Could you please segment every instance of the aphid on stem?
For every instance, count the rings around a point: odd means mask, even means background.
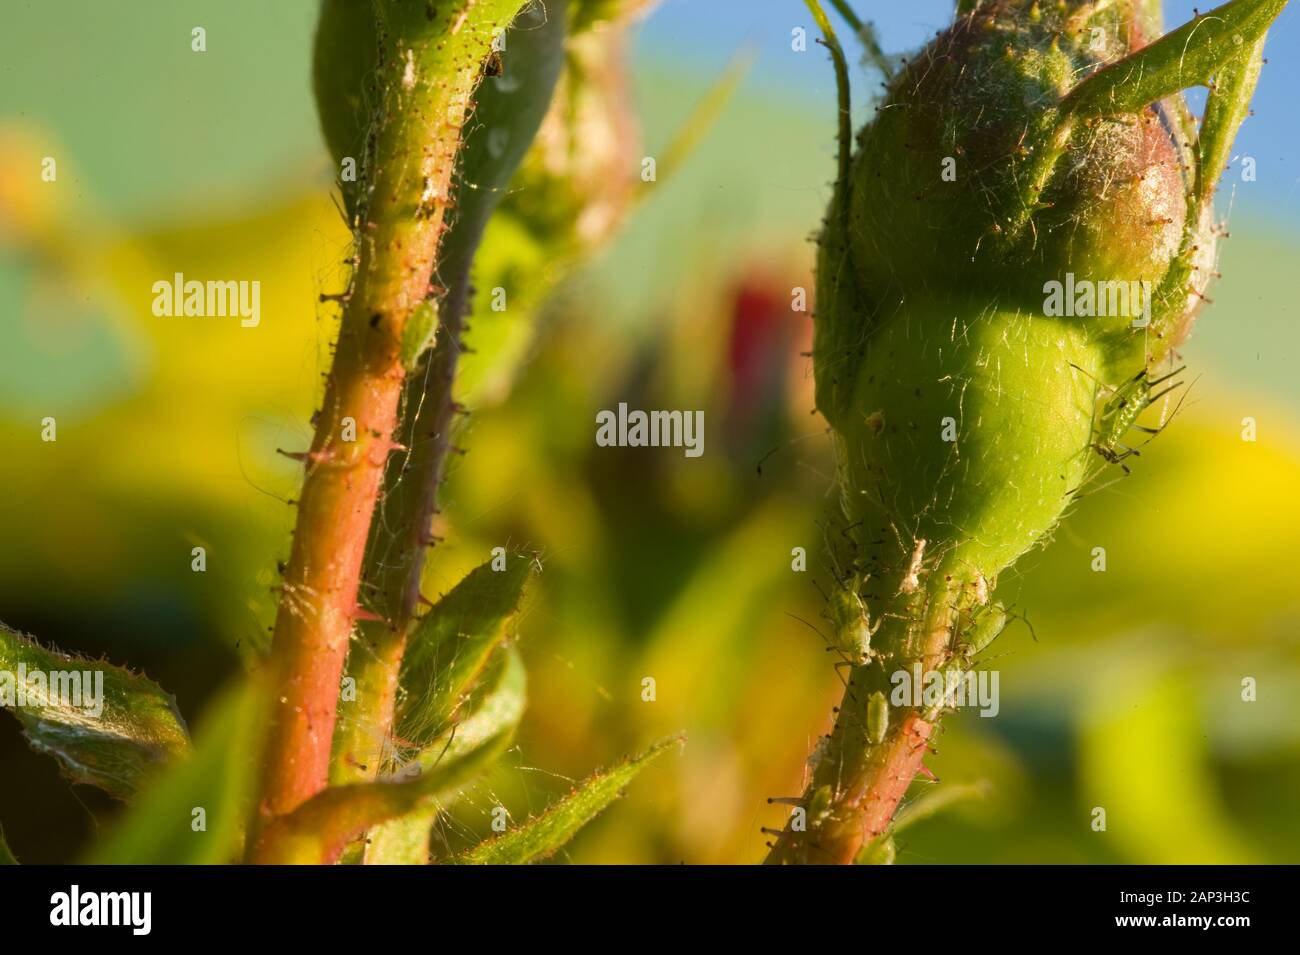
[[[971,618],[968,624],[959,632],[959,652],[968,665],[971,659],[989,646],[1005,627],[1008,619],[1008,613],[1000,604],[994,604],[978,610]]]
[[[871,639],[881,628],[883,620],[872,622],[866,603],[853,586],[841,586],[836,588],[828,601],[827,615],[832,625],[829,649],[844,655],[844,663],[850,666],[864,666],[878,655],[871,649]]]
[[[867,707],[867,734],[869,741],[873,744],[878,745],[883,742],[888,731],[889,719],[889,704],[882,692],[876,691],[869,697]]]

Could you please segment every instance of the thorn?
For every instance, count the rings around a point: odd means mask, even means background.
[[[276,452],[292,460],[302,463],[314,464],[318,462],[331,459],[333,455],[331,450],[327,449],[315,452],[291,452],[277,447]]]
[[[922,763],[919,769],[919,774],[923,775],[931,781],[938,782],[938,778],[929,768]]]
[[[351,616],[353,620],[359,620],[379,622],[383,622],[385,618],[368,610],[358,604],[354,609]]]
[[[349,301],[351,294],[349,290],[341,293],[321,293],[319,296],[319,302],[325,302],[332,301],[342,303]]]
[[[802,805],[802,801],[801,797],[768,797],[767,804],[775,804],[793,806],[798,806]]]

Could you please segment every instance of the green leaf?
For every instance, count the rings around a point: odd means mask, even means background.
[[[440,802],[490,767],[512,738],[523,711],[526,676],[522,661],[514,650],[504,654],[491,688],[473,714],[425,749],[400,772],[384,780],[331,787],[268,826],[254,854],[254,861],[277,864],[321,864],[335,862],[349,843],[368,830],[391,820],[436,812]],[[427,861],[427,850],[420,849],[414,823],[407,824],[404,831],[391,833],[379,852],[422,863]],[[373,858],[368,850],[367,861],[398,861]]]
[[[3,827],[0,825],[0,865],[17,865],[18,861],[9,849],[4,837]]]
[[[886,832],[866,843],[859,852],[855,859],[855,865],[893,865],[896,859],[897,849],[891,834]]]
[[[1212,89],[1207,97],[1201,129],[1197,139],[1198,158],[1196,188],[1196,199],[1201,205],[1209,201],[1219,177],[1226,167],[1237,130],[1250,111],[1250,102],[1262,67],[1265,38],[1261,37],[1251,45],[1244,45],[1240,53],[1219,70]]]
[[[512,742],[524,712],[526,700],[526,671],[518,651],[507,647],[495,663],[471,713],[426,747],[414,763],[422,775],[442,766],[471,761],[475,775],[490,768]],[[454,791],[439,793],[436,799],[412,812],[378,825],[369,836],[364,858],[367,864],[424,864],[428,862],[430,830],[437,816],[458,793]]]
[[[957,804],[987,798],[991,790],[991,784],[987,779],[967,784],[951,784],[927,791],[898,811],[886,832],[864,844],[855,859],[857,865],[893,865],[897,852],[893,837],[911,826],[934,816]]]
[[[668,748],[683,741],[681,736],[661,740],[637,757],[630,759],[607,771],[589,776],[571,793],[541,814],[502,836],[486,841],[454,860],[457,864],[524,864],[547,858],[566,845],[578,831],[618,798],[629,783],[648,765]]]
[[[1268,28],[1286,4],[1287,0],[1234,0],[1192,20],[1158,40],[1092,75],[1074,88],[1061,103],[1062,112],[1084,117],[1137,113],[1152,103],[1192,86],[1209,84],[1218,72],[1262,40]]]
[[[256,773],[268,693],[259,680],[247,680],[224,692],[208,710],[198,729],[194,751],[166,771],[134,803],[87,860],[99,864],[221,864],[237,860]],[[199,826],[201,808],[203,827]]]
[[[0,705],[13,711],[33,749],[53,755],[71,782],[95,785],[122,801],[132,798],[150,775],[189,749],[188,732],[171,695],[146,678],[101,661],[87,660],[45,649],[31,639],[0,625]]]
[[[415,778],[404,781],[402,774],[375,782],[350,784],[328,788],[268,826],[254,854],[254,861],[265,864],[327,864],[337,861],[348,844],[373,827],[394,819],[422,812],[436,805],[438,800],[471,780],[487,767],[500,751],[486,747],[460,760],[438,762],[426,771],[423,767]],[[392,849],[409,857],[417,852],[408,842]]]
[[[1253,44],[1242,43],[1237,54],[1217,72],[1207,97],[1202,122],[1195,141],[1195,180],[1189,196],[1182,241],[1178,254],[1163,278],[1156,297],[1158,304],[1157,327],[1181,319],[1187,308],[1187,297],[1196,269],[1199,244],[1202,240],[1202,219],[1212,205],[1214,190],[1229,160],[1233,141],[1240,126],[1250,111],[1250,103],[1262,66],[1265,37],[1261,35]]]
[[[490,561],[472,571],[417,622],[411,634],[401,668],[400,685],[403,695],[395,722],[397,736],[422,748],[443,733],[505,635],[506,625],[515,614],[535,563],[527,557],[510,555],[503,570],[494,571]]]
[[[566,10],[564,1],[544,5],[525,5],[504,38],[500,75],[485,78],[477,94],[472,126],[467,130],[461,157],[461,177],[463,185],[457,197],[457,217],[447,238],[450,258],[464,257],[466,264],[479,244],[484,227],[528,151],[547,112],[565,59]]]
[[[961,784],[949,784],[927,791],[911,802],[897,813],[890,828],[891,832],[896,834],[919,822],[929,819],[955,805],[970,801],[984,800],[988,798],[993,785],[987,780],[979,780],[973,783]]]

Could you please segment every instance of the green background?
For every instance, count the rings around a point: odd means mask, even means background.
[[[647,23],[635,49],[636,96],[648,156],[657,153],[740,48],[757,54],[747,82],[677,177],[652,185],[617,243],[556,295],[539,318],[543,338],[508,399],[475,413],[448,490],[449,544],[434,554],[425,592],[441,593],[498,543],[541,550],[547,567],[519,630],[532,688],[520,744],[451,826],[480,829],[498,801],[522,818],[590,770],[665,732],[687,731],[687,749],[653,768],[561,858],[605,862],[751,862],[763,857],[761,826],[782,824],[767,796],[792,795],[840,687],[817,633],[825,571],[816,524],[834,500],[829,442],[812,410],[809,319],[789,311],[790,288],[811,285],[811,244],[833,173],[831,70],[819,47],[800,57],[789,50],[789,28],[809,23],[797,2],[738,7],[669,3]],[[134,665],[174,691],[191,722],[246,649],[265,639],[299,471],[274,451],[304,447],[333,328],[316,295],[335,290],[348,236],[329,196],[332,172],[316,128],[307,78],[313,2],[8,3],[0,39],[0,619],[46,641]],[[1125,479],[1086,499],[1046,548],[1023,560],[1001,591],[1034,625],[1013,624],[989,654],[1001,675],[1001,715],[949,718],[932,765],[943,785],[981,791],[900,835],[899,862],[1300,862],[1300,590],[1294,583],[1300,481],[1298,406],[1294,123],[1279,109],[1259,109],[1246,128],[1261,157],[1257,183],[1230,169],[1218,208],[1230,221],[1219,281],[1184,353],[1194,382],[1181,413]],[[118,809],[93,791],[70,788],[0,719],[0,822],[21,860],[69,859],[94,841]],[[262,326],[152,316],[150,285],[173,274],[262,281]],[[594,414],[617,405],[705,410],[706,454],[594,447]],[[1295,58],[1273,56],[1260,102],[1284,103]],[[920,14],[881,24],[894,47],[924,38]],[[190,547],[208,547],[208,573],[190,573]],[[791,548],[809,549],[809,573],[790,571]],[[1293,10],[1278,28],[1283,50],[1294,49]],[[207,28],[207,53],[190,52],[190,28]],[[41,157],[58,159],[58,182],[40,181]],[[42,417],[58,419],[58,442],[40,441]],[[1108,571],[1090,570],[1094,546],[1107,547]],[[1241,701],[1242,678],[1258,680],[1258,701]],[[1257,419],[1258,441],[1240,440],[1245,416]],[[1095,806],[1107,809],[1107,831],[1090,828]],[[656,679],[656,701],[641,700],[644,677]]]

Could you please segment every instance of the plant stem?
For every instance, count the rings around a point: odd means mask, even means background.
[[[898,805],[919,772],[938,723],[938,712],[916,707],[890,708],[889,728],[880,743],[870,740],[866,707],[873,693],[879,692],[888,700],[893,690],[890,674],[920,664],[924,673],[953,665],[960,598],[968,582],[937,569],[930,578],[930,587],[902,600],[892,611],[873,643],[881,645],[877,658],[867,665],[854,667],[833,728],[801,802],[806,811],[806,830],[795,831],[792,817],[766,859],[767,864],[852,864],[863,844],[887,831]],[[820,790],[827,794],[827,800],[817,799]]]
[[[871,680],[873,667],[855,668],[828,745],[826,757],[819,764],[802,803],[808,807],[817,788],[829,785],[836,788],[831,809],[822,819],[807,819],[806,831],[796,832],[789,822],[766,860],[767,864],[851,864],[863,844],[886,831],[900,801],[920,769],[936,724],[924,720],[919,710],[896,711],[890,722],[895,724],[880,744],[871,744],[866,735],[866,703],[872,692],[882,689]]]
[[[849,5],[847,0],[830,0],[831,6],[834,7],[856,33],[860,33],[864,29],[864,24],[861,19]]]
[[[404,415],[400,441],[410,451],[391,461],[385,478],[385,506],[371,533],[364,566],[367,603],[383,620],[364,623],[348,671],[357,680],[357,700],[335,743],[334,782],[359,782],[377,777],[393,722],[407,632],[421,600],[420,583],[431,538],[431,521],[437,512],[458,406],[453,395],[467,315],[472,303],[471,267],[489,219],[534,138],[547,111],[563,62],[568,12],[565,0],[553,0],[524,14],[506,36],[505,68],[512,83],[486,83],[477,100],[473,128],[462,143],[455,216],[440,247],[434,272],[448,287],[439,305],[439,329],[434,347],[425,353],[404,386]],[[506,133],[504,148],[491,142],[491,133]]]
[[[843,50],[827,17],[817,0],[806,0],[808,8],[824,36],[823,42],[832,57],[837,86],[837,99],[839,111],[837,128],[838,158],[837,183],[844,183],[848,181],[851,156],[852,137],[849,74]]]
[[[357,266],[306,467],[293,546],[285,571],[271,654],[276,689],[255,826],[292,810],[326,786],[340,679],[357,610],[357,594],[366,542],[392,440],[405,373],[399,355],[408,314],[434,292],[429,283],[443,231],[462,125],[495,30],[508,24],[523,0],[460,0],[432,5],[381,0],[375,4],[381,53],[377,73],[379,93],[366,162],[369,209],[357,238]]]
[[[334,776],[335,782],[355,782],[375,779],[383,761],[385,741],[393,724],[406,634],[421,599],[420,584],[428,548],[434,543],[430,535],[451,442],[451,429],[456,408],[453,392],[468,294],[468,262],[464,263],[440,307],[440,327],[436,345],[405,387],[409,426],[404,428],[409,456],[390,469],[382,522],[377,524],[366,569],[373,572],[382,621],[363,623],[352,673],[357,681],[357,714],[341,730]]]

